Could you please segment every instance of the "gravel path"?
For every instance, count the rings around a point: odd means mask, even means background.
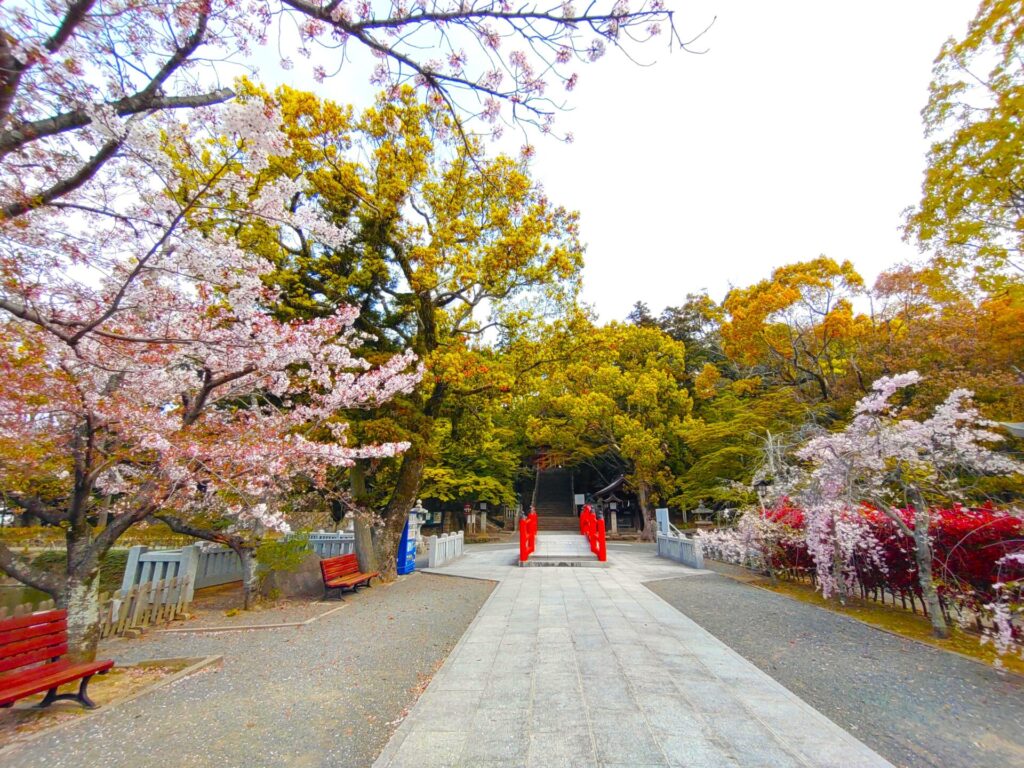
[[[959,656],[890,635],[855,620],[720,576],[707,575],[647,583],[649,588],[842,727],[898,766],[949,768],[979,768],[1024,765],[1024,678],[995,670]]]
[[[203,672],[0,756],[4,768],[80,766],[99,768],[169,762],[177,766],[275,767],[305,768],[319,766],[366,768],[387,742],[401,717],[457,642],[494,587],[488,582],[416,573],[389,586],[376,586],[345,598],[348,607],[306,627],[206,635],[149,635],[140,640],[113,644],[106,651],[122,662],[160,657],[224,655],[223,669]]]

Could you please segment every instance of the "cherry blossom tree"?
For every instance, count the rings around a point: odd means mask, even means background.
[[[125,146],[125,135],[109,134],[95,142],[93,131],[110,114],[132,122],[161,111],[184,111],[227,101],[234,93],[220,82],[232,65],[250,68],[255,47],[276,39],[282,66],[292,67],[294,55],[309,58],[313,77],[323,80],[362,50],[371,59],[373,83],[393,89],[409,81],[424,89],[427,99],[465,117],[478,116],[491,132],[502,124],[533,125],[547,132],[565,99],[559,93],[572,90],[578,81],[577,66],[600,58],[608,47],[629,48],[660,37],[682,47],[662,0],[591,2],[578,11],[571,2],[514,6],[506,0],[396,0],[375,3],[368,0],[154,0],[72,0],[66,4],[39,0],[15,0],[0,7],[0,215],[6,220],[57,202],[89,182]]]
[[[68,563],[64,579],[41,572],[0,546],[0,569],[53,594],[67,607],[75,654],[88,656],[95,647],[97,568],[104,553],[129,526],[156,513],[184,520],[216,498],[237,524],[282,525],[267,502],[281,481],[300,473],[311,478],[355,458],[394,455],[403,445],[348,446],[338,410],[376,404],[414,385],[413,357],[401,353],[375,371],[353,354],[352,310],[305,323],[276,323],[264,309],[273,298],[261,279],[268,265],[222,233],[258,218],[334,247],[348,234],[324,222],[293,179],[253,184],[271,157],[288,154],[277,116],[262,106],[227,105],[234,93],[221,80],[236,67],[252,70],[256,48],[276,38],[282,66],[308,56],[313,78],[327,78],[362,49],[371,62],[373,82],[393,89],[411,81],[432,102],[493,129],[505,123],[549,129],[562,101],[554,89],[573,90],[577,65],[598,59],[607,49],[662,38],[679,45],[670,14],[658,0],[631,7],[627,0],[588,5],[512,6],[502,0],[367,1],[167,0],[13,0],[0,6],[0,362],[4,385],[0,398],[0,486],[9,502],[67,530]]]
[[[812,438],[796,455],[809,464],[800,500],[807,516],[806,544],[816,564],[819,584],[826,596],[841,589],[852,574],[846,571],[854,553],[869,558],[878,547],[867,524],[855,511],[867,502],[888,517],[903,534],[914,541],[918,581],[936,636],[944,637],[949,634],[933,576],[930,501],[955,499],[962,495],[963,476],[1014,474],[1024,470],[1019,462],[987,446],[1002,439],[970,404],[972,393],[964,389],[953,390],[926,420],[900,418],[899,406],[891,401],[902,391],[922,380],[916,371],[877,379],[870,394],[856,403],[853,421],[842,431]],[[881,566],[881,555],[872,559]]]
[[[168,119],[133,124],[109,111],[83,132],[97,147],[116,135],[121,148],[104,170],[104,184],[79,189],[72,204],[42,206],[0,228],[0,309],[4,310],[0,402],[0,484],[9,502],[66,531],[68,561],[64,576],[40,571],[0,543],[0,568],[23,582],[52,594],[68,610],[72,652],[85,658],[95,652],[98,622],[97,577],[101,559],[124,531],[150,516],[208,508],[213,498],[229,524],[286,529],[285,521],[266,504],[267,496],[292,476],[321,479],[328,469],[361,458],[394,456],[405,444],[348,445],[339,410],[375,406],[413,387],[420,377],[412,354],[398,355],[377,369],[354,355],[356,308],[342,307],[332,316],[304,322],[280,323],[266,309],[275,298],[261,278],[272,265],[221,234],[211,222],[257,220],[297,227],[325,243],[342,244],[349,233],[323,222],[313,208],[293,208],[296,184],[285,179],[263,187],[258,195],[245,195],[272,155],[288,151],[278,114],[262,105],[237,103],[203,114],[202,128]]]

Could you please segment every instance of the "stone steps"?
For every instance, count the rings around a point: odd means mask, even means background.
[[[579,533],[579,519],[573,516],[555,515],[545,515],[538,512],[538,532],[553,532],[551,531]]]
[[[526,562],[519,563],[524,567],[606,567],[608,563],[599,561],[594,553],[590,551],[589,544],[584,537],[577,533],[549,533],[545,536],[540,529],[536,543],[536,549]]]

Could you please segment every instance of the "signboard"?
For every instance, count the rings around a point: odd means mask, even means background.
[[[586,503],[585,498],[585,494],[574,494],[574,504],[577,506],[581,506]]]
[[[669,512],[668,508],[656,508],[656,518],[659,532],[665,534],[669,534]]]

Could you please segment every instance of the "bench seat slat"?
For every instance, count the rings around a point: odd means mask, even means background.
[[[41,670],[45,670],[46,673],[51,674],[56,673],[73,665],[73,662],[62,659],[55,662],[47,662],[34,666],[8,672],[0,675],[0,691],[15,687],[28,680],[33,679],[39,675]]]
[[[25,627],[57,621],[62,621],[66,620],[66,610],[62,609],[52,610],[34,613],[23,616],[6,619],[0,621],[0,633]]]
[[[329,587],[333,587],[355,583],[367,582],[378,574],[375,572],[370,574],[358,573],[343,577],[331,579],[326,582]]]
[[[68,683],[78,680],[84,677],[106,671],[113,667],[114,662],[109,660],[87,663],[70,665],[66,666],[58,664],[40,666],[32,669],[39,671],[36,676],[23,681],[13,686],[0,688],[0,706],[37,693]],[[48,668],[61,666],[53,672]]]
[[[3,646],[19,641],[33,638],[41,635],[65,632],[67,629],[67,624],[66,620],[62,620],[0,632],[0,656],[5,655]]]
[[[0,672],[6,672],[16,668],[47,661],[66,653],[68,649],[66,635],[56,636],[45,644],[20,654],[0,658]]]

